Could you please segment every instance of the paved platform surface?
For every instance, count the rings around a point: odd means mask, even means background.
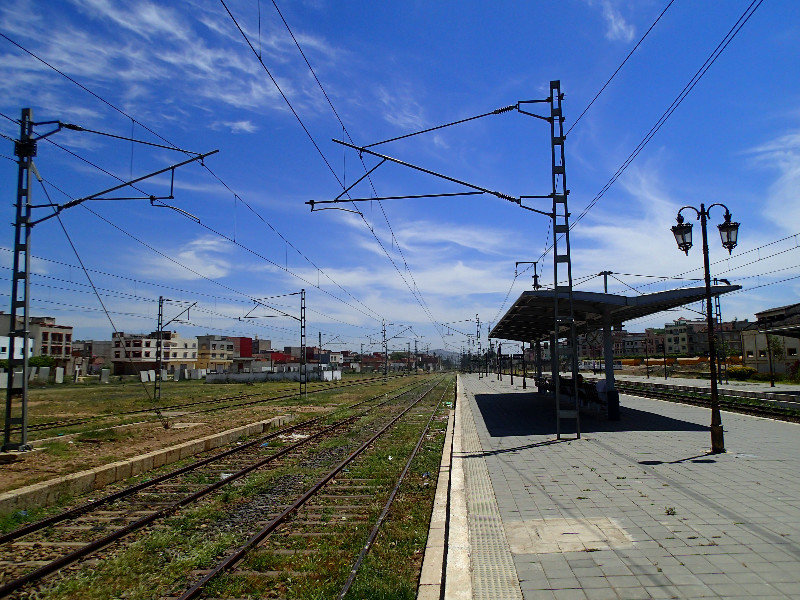
[[[453,450],[453,477],[463,477],[472,590],[446,585],[446,598],[514,598],[537,599],[751,598],[770,599],[800,598],[800,425],[723,412],[727,454],[707,455],[709,410],[648,399],[622,396],[622,422],[583,418],[583,439],[555,441],[552,400],[521,389],[518,378],[512,388],[506,375],[501,383],[493,376],[461,375],[455,425],[460,442]],[[467,532],[451,524],[450,543],[462,544]]]

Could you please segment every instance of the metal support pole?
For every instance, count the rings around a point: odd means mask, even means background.
[[[524,342],[522,342],[522,379],[523,377],[522,388],[526,390],[526,372],[525,353]]]
[[[158,308],[158,313],[156,345],[156,368],[154,386],[154,394],[153,399],[156,407],[160,406],[161,395],[162,379],[161,375],[163,351],[163,315],[164,297],[159,295]]]
[[[708,243],[707,236],[707,214],[704,204],[700,204],[700,215],[703,247],[704,271],[706,298],[706,316],[708,333],[709,359],[711,382],[711,408],[712,414],[710,430],[711,434],[711,453],[725,453],[724,440],[724,435],[722,426],[716,374],[715,355],[715,348],[713,330],[711,287]]]
[[[19,139],[15,144],[15,154],[18,158],[18,172],[12,282],[9,333],[8,375],[3,447],[4,451],[16,450],[25,451],[32,449],[27,443],[28,391],[28,364],[30,351],[29,330],[29,294],[31,215],[31,172],[32,160],[36,153],[36,141],[32,139],[33,132],[32,109],[23,109],[21,114]],[[14,375],[16,366],[21,366],[21,385],[19,390],[14,387]],[[20,396],[20,413],[18,417],[14,416],[14,399],[18,391]],[[12,441],[12,425],[18,425],[20,429],[19,441]],[[16,358],[16,348],[18,341],[22,346],[22,359]],[[18,323],[20,308],[22,312],[21,323]]]
[[[300,382],[300,393],[304,398],[307,397],[307,380],[306,357],[306,308],[305,289],[301,289],[300,300],[301,298],[300,315],[300,333],[301,351],[300,374],[299,380]]]
[[[770,387],[775,387],[775,379],[773,359],[773,355],[770,340],[769,333],[765,333],[766,346],[768,358],[769,371],[770,379]]]
[[[382,322],[383,347],[384,353],[384,382],[388,382],[388,351],[386,335],[386,324],[384,319]]]
[[[550,81],[550,115],[548,119],[551,130],[552,196],[553,263],[554,331],[555,343],[551,351],[554,355],[553,384],[557,422],[557,436],[560,440],[560,421],[562,417],[575,419],[575,438],[580,438],[580,419],[578,389],[578,362],[576,325],[574,316],[573,281],[571,265],[568,198],[569,190],[566,183],[564,120],[562,106],[563,95],[560,86],[560,80]],[[562,410],[559,370],[558,349],[558,340],[563,329],[566,329],[572,354],[571,359],[573,408],[569,410]],[[559,285],[561,277],[559,270],[560,265],[566,266],[567,286]],[[559,254],[558,241],[560,236],[564,238],[564,252]]]
[[[499,343],[498,346],[497,366],[498,374],[498,380],[502,381],[502,343]]]

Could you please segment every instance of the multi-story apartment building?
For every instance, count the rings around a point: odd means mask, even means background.
[[[205,335],[197,337],[198,347],[198,353],[197,368],[218,372],[226,372],[230,370],[233,363],[234,351],[234,340],[226,336],[214,335]]]
[[[688,320],[684,318],[680,318],[672,323],[665,324],[665,336],[666,350],[667,354],[678,354],[690,356],[700,356],[708,354],[707,328],[705,320]]]
[[[800,360],[800,303],[766,310],[756,314],[757,321],[741,331],[743,365],[756,368],[760,373],[769,373],[771,360],[773,373],[783,374],[789,372]],[[767,346],[767,333],[773,340],[774,347],[770,350]]]
[[[54,317],[29,317],[29,335],[33,345],[32,350],[34,356],[48,356],[53,358],[56,366],[64,367],[68,374],[72,374],[72,342],[73,326],[57,325]],[[0,312],[0,333],[7,335],[11,330],[11,315]],[[22,316],[17,316],[15,329],[22,327]]]
[[[151,370],[156,368],[156,354],[158,338],[158,332],[152,332],[148,334],[127,334],[123,332],[115,332],[112,336],[112,360],[115,374],[134,374],[144,370]],[[163,331],[162,336],[162,368],[171,373],[177,371],[197,368],[198,356],[198,338],[183,338],[174,331]]]
[[[665,329],[651,328],[646,328],[645,333],[645,346],[646,354],[650,356],[661,355],[664,353],[665,347]]]

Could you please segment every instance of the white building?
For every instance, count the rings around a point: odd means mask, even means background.
[[[10,336],[0,336],[0,360],[6,360],[9,358]],[[15,338],[15,345],[14,358],[17,360],[23,360],[22,342],[20,338]],[[31,358],[34,354],[30,337],[27,344],[28,348],[28,357]]]
[[[154,332],[147,334],[126,334],[122,332],[117,332],[112,335],[113,354],[112,361],[114,365],[115,374],[134,374],[140,371],[155,369],[158,333]],[[183,338],[174,331],[163,331],[162,336],[162,368],[171,373],[181,370],[195,369],[198,358],[198,343],[197,338]]]

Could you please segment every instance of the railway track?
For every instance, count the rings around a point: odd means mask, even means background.
[[[276,395],[267,395],[262,392],[236,395],[171,405],[158,406],[158,410],[165,411],[181,410],[191,407],[204,406],[219,404],[223,405],[186,411],[185,415],[198,414],[248,406],[274,400],[288,399],[298,395],[296,386],[273,391]],[[152,408],[130,410],[116,413],[99,415],[77,419],[66,419],[28,424],[28,432],[51,431],[84,425],[90,423],[102,426],[106,425],[105,421],[112,422],[135,416],[152,414],[156,408]],[[308,393],[316,393],[374,383],[383,380],[382,376],[332,385],[319,385],[310,389]],[[282,393],[292,389],[294,393]],[[394,379],[401,376],[393,376],[388,379]],[[13,430],[20,429],[15,426]]]
[[[43,520],[29,524],[0,537],[0,597],[26,597],[33,587],[49,576],[77,566],[79,562],[121,546],[129,536],[185,508],[206,502],[240,484],[250,475],[267,467],[276,468],[315,454],[323,441],[337,435],[345,435],[364,421],[398,403],[427,383],[423,381],[411,383],[403,389],[372,397],[339,409],[331,414],[307,420],[222,452],[192,462],[182,467]],[[332,421],[332,414],[337,414],[336,420]]]
[[[318,597],[332,597],[335,589],[340,600],[346,596],[366,555],[376,538],[414,458],[428,435],[430,426],[450,388],[440,379],[389,420],[375,423],[362,434],[360,444],[328,470],[323,471],[313,483],[260,524],[260,529],[210,569],[199,574],[199,579],[183,592],[169,597],[179,599],[241,597],[289,597],[295,589],[303,587],[303,580],[324,580],[323,589],[317,590]],[[389,476],[384,472],[376,473],[375,460],[385,458],[392,447],[392,434],[397,432],[400,422],[422,431],[400,474]],[[425,411],[414,411],[421,402],[434,398]],[[353,556],[345,557],[347,546],[359,549]],[[330,569],[329,558],[332,553],[337,557],[337,565]],[[313,571],[313,565],[328,565]],[[335,582],[336,574],[343,578]],[[438,387],[440,394],[433,393]]]
[[[751,399],[720,394],[720,407],[725,410],[762,417],[795,422],[800,422],[800,410],[788,408],[772,404],[766,401],[759,401]],[[710,395],[698,393],[688,393],[670,390],[659,390],[631,384],[627,382],[618,381],[614,384],[618,391],[626,394],[706,407],[711,407]]]

